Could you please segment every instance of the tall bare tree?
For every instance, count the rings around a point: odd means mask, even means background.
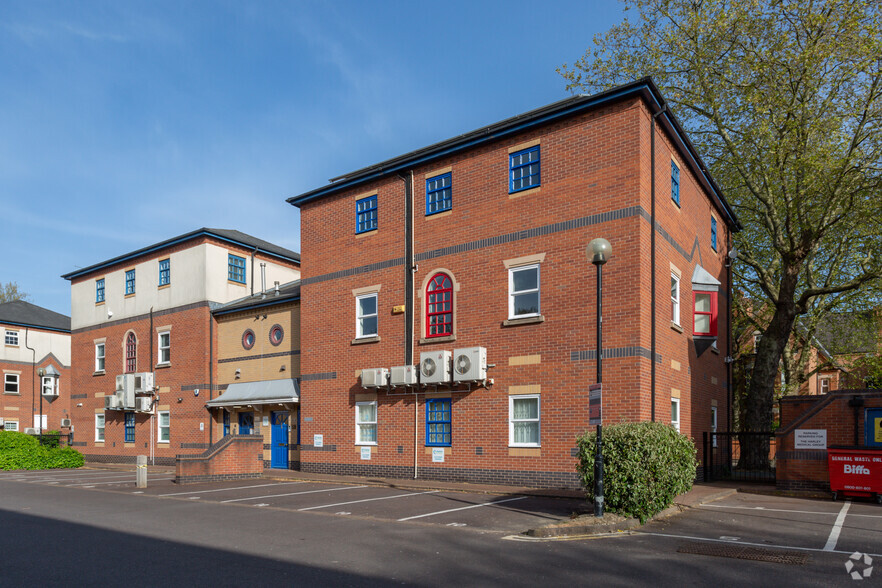
[[[882,3],[857,0],[624,0],[630,18],[594,39],[594,47],[572,65],[559,68],[570,90],[596,91],[651,74],[683,123],[745,227],[735,238],[740,260],[735,266],[736,286],[752,304],[763,303],[767,311],[745,404],[744,425],[748,431],[769,431],[776,377],[785,347],[799,317],[811,317],[811,322],[828,313],[846,309],[858,291],[882,277],[882,198],[880,172],[882,161],[882,39]],[[747,464],[760,467],[768,460],[760,446],[747,452]]]

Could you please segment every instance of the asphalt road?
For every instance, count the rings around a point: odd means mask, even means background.
[[[882,552],[882,507],[864,503],[838,503],[765,497],[740,494],[643,527],[641,533],[589,539],[531,540],[488,526],[450,526],[425,519],[399,520],[401,504],[434,495],[412,496],[323,509],[297,510],[283,505],[259,507],[251,499],[235,502],[139,494],[132,488],[65,486],[48,481],[31,483],[0,478],[0,586],[65,584],[80,586],[166,586],[386,585],[392,583],[415,585],[537,585],[666,586],[706,585],[811,586],[854,585],[844,566],[852,549]],[[695,553],[695,545],[742,548],[756,544],[760,556],[785,552],[804,554],[804,560],[796,564],[736,559],[723,552],[713,555]],[[348,514],[358,504],[370,504],[374,513]],[[861,585],[882,585],[882,565],[877,573]],[[476,507],[460,513],[501,509],[503,504]],[[385,489],[371,488],[371,493],[352,493],[366,499]],[[191,491],[191,487],[170,487],[169,492]],[[834,547],[827,548],[839,520]],[[354,490],[338,490],[327,496],[338,496]],[[383,503],[393,510],[383,515]],[[303,497],[324,496],[321,491]]]

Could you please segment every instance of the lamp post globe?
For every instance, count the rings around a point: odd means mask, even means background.
[[[589,261],[596,265],[602,265],[607,262],[612,251],[612,247],[608,240],[601,238],[594,238],[588,245],[586,249],[586,254]]]

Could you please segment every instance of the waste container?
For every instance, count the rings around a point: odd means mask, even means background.
[[[853,447],[831,446],[828,450],[828,467],[830,486],[835,501],[839,496],[870,497],[874,498],[878,503],[882,503],[882,449],[874,449],[863,447]]]

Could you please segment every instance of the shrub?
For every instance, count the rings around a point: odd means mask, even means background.
[[[690,439],[680,434],[669,424],[642,422],[638,423],[625,423],[603,427],[604,482],[604,497],[606,509],[619,514],[640,519],[641,523],[670,506],[676,496],[691,489],[696,472],[696,448]],[[580,461],[577,469],[589,496],[589,500],[593,500],[594,476],[594,462],[596,450],[596,432],[588,431],[578,439]]]
[[[37,437],[13,431],[0,431],[0,470],[23,470],[65,468],[78,468],[84,464],[84,458],[79,452],[72,448],[53,448],[41,446]]]

